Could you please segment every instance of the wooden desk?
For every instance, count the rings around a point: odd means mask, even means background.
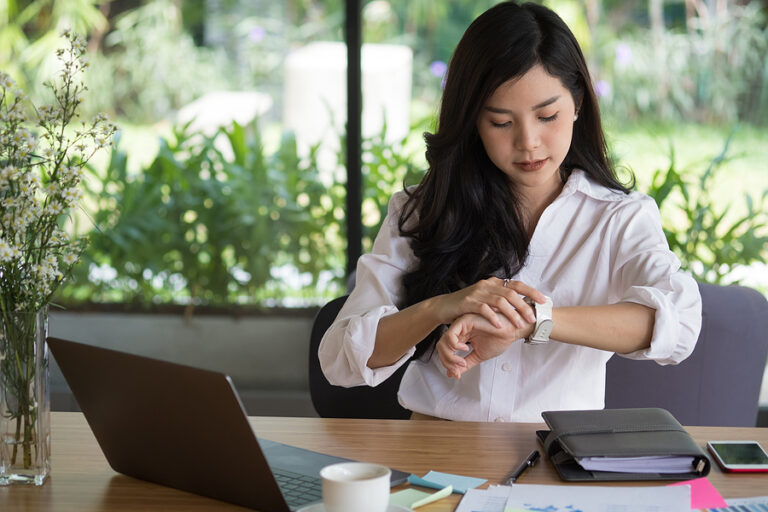
[[[358,420],[252,417],[251,421],[255,431],[262,437],[340,456],[383,464],[420,475],[433,470],[485,478],[495,484],[532,449],[537,448],[534,432],[541,424],[462,423],[453,422]],[[81,413],[52,413],[52,474],[42,488],[16,486],[0,487],[0,511],[80,511],[219,511],[247,509],[134,479],[115,473],[108,465]],[[768,494],[768,474],[725,474],[714,465],[708,478],[724,497],[744,497]],[[768,429],[689,427],[688,431],[702,444],[710,439],[755,439],[768,448]],[[521,483],[574,485],[561,482],[548,462],[544,459],[522,477]],[[461,496],[454,495],[447,499],[421,508],[419,512],[453,511]],[[619,485],[664,485],[657,482]],[[229,469],[211,467],[212,471]]]

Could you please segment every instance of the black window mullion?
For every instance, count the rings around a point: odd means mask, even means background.
[[[361,0],[346,0],[345,35],[347,50],[347,104],[346,163],[347,175],[346,198],[347,248],[347,260],[346,273],[348,277],[354,270],[358,259],[362,252],[362,222],[361,209],[363,188],[362,184],[361,157],[362,136],[361,131],[362,103],[361,49],[362,43]]]

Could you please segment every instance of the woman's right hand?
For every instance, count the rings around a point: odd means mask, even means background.
[[[436,348],[441,362],[446,369],[448,377],[459,379],[466,372],[473,367],[487,360],[497,357],[507,350],[512,343],[528,335],[532,332],[535,322],[528,324],[526,328],[521,329],[514,326],[505,318],[500,319],[504,327],[498,328],[491,325],[485,318],[475,314],[467,314],[460,317],[448,327],[436,344]]]
[[[529,297],[539,303],[544,303],[546,299],[543,294],[534,288],[520,281],[499,279],[494,276],[452,293],[437,296],[437,312],[441,324],[452,324],[458,317],[468,314],[477,314],[489,321],[494,327],[501,329],[503,325],[499,316],[503,316],[517,328],[523,328],[536,320],[534,310],[524,302],[523,297]]]

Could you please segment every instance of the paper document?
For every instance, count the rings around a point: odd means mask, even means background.
[[[764,512],[768,511],[768,496],[763,496],[759,497],[739,498],[730,498],[726,500],[728,507],[714,508],[702,509],[711,512]]]
[[[688,485],[691,489],[691,509],[702,509],[727,506],[726,502],[718,491],[705,476],[701,478],[667,484],[671,486],[680,485]]]
[[[469,489],[465,494],[455,512],[505,512],[505,510],[510,488],[509,486],[496,486],[494,485],[485,490],[473,489]]]
[[[556,485],[529,485],[519,484],[512,486],[507,503],[507,509],[530,511],[546,510],[548,512],[611,512],[619,510],[623,512],[677,512],[690,510],[690,487],[684,486],[673,487],[667,486],[641,487],[560,486]]]
[[[695,458],[690,456],[645,456],[641,457],[588,457],[578,458],[577,461],[584,469],[592,471],[605,471],[639,473],[688,473],[692,471]]]
[[[690,486],[617,487],[539,485],[515,484],[511,486],[490,486],[487,490],[469,489],[455,512],[615,512],[677,512],[690,510]]]

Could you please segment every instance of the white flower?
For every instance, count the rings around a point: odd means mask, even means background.
[[[0,170],[0,179],[9,180],[13,178],[17,175],[18,169],[14,166],[10,165],[5,167]]]
[[[15,88],[16,84],[16,82],[8,75],[4,73],[0,73],[0,86],[1,86],[5,89],[11,89]]]
[[[64,208],[60,203],[57,202],[53,202],[48,205],[46,212],[47,214],[57,216],[63,213],[64,213],[65,209]]]
[[[19,181],[19,190],[21,197],[31,197],[39,187],[39,178],[37,175],[27,174]]]
[[[84,39],[82,36],[78,36],[73,39],[72,40],[72,48],[77,52],[84,52],[86,48]]]
[[[5,262],[10,261],[13,257],[13,253],[12,248],[5,239],[0,240],[0,261]]]
[[[50,92],[55,102],[37,107],[24,97],[24,93],[7,74],[0,72],[0,188],[0,283],[3,297],[22,310],[37,309],[47,301],[65,276],[62,270],[76,263],[86,241],[68,235],[58,224],[73,206],[84,197],[78,186],[83,176],[83,168],[93,155],[93,148],[108,146],[116,128],[103,113],[95,116],[91,125],[84,124],[79,131],[68,125],[77,115],[76,108],[86,87],[79,76],[88,63],[84,56],[87,41],[68,30],[64,32],[69,47],[56,52],[61,64],[63,83],[52,80],[43,84]],[[63,107],[76,110],[64,116]]]

